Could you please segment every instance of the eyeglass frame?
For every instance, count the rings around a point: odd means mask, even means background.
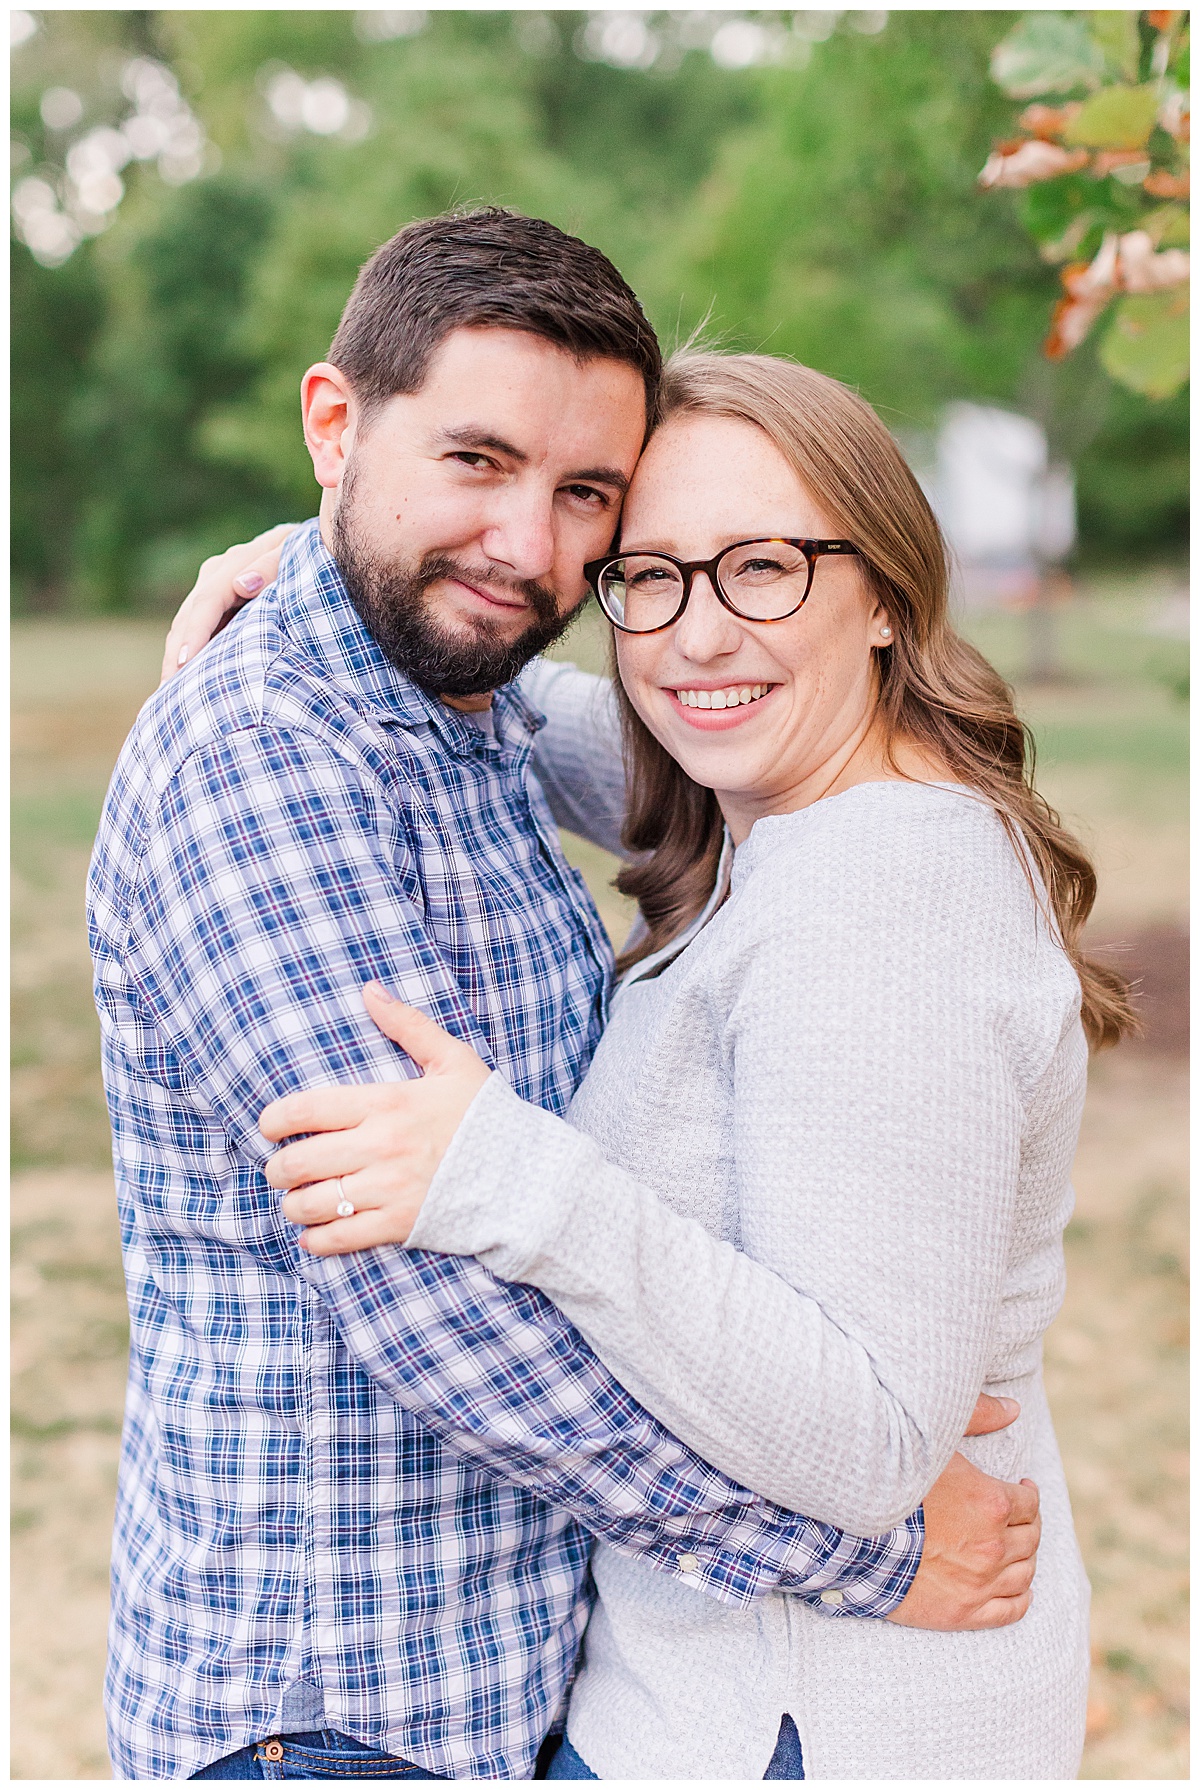
[[[705,572],[720,604],[740,620],[769,623],[791,618],[805,604],[811,591],[818,559],[826,555],[863,555],[856,545],[844,540],[817,540],[775,536],[752,538],[732,543],[711,559],[686,562],[660,550],[625,550],[585,564],[584,575],[604,614],[617,630],[639,636],[661,632],[678,621],[686,609],[696,573]],[[739,548],[774,542],[789,545],[803,552],[808,566],[808,577],[804,592],[798,602],[785,615],[766,618],[746,615],[738,609],[720,583],[717,569],[722,559]],[[683,594],[677,610],[668,620],[650,629],[632,629],[615,620],[607,608],[600,591],[600,579],[608,568],[618,562],[633,557],[653,558],[668,561],[683,575]]]

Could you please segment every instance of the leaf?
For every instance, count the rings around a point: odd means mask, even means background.
[[[1025,189],[1021,202],[1022,221],[1040,243],[1059,240],[1078,215],[1088,211],[1098,225],[1121,232],[1137,227],[1144,212],[1141,195],[1113,185],[1110,181],[1097,182],[1088,175],[1069,175]]]
[[[1091,37],[1101,45],[1112,69],[1126,81],[1136,82],[1140,55],[1140,42],[1136,11],[1104,10],[1086,14]]]
[[[1174,174],[1167,170],[1159,169],[1151,173],[1142,183],[1145,192],[1154,197],[1170,199],[1188,199],[1190,192],[1190,173],[1186,170],[1179,174]]]
[[[1143,220],[1143,227],[1151,236],[1159,248],[1177,247],[1188,247],[1190,240],[1189,213],[1186,207],[1175,204],[1168,204],[1156,209]]]
[[[1138,149],[1146,145],[1157,118],[1159,96],[1156,86],[1131,87],[1117,84],[1094,94],[1070,122],[1064,134],[1064,140],[1072,144],[1095,148],[1126,150]]]
[[[1104,51],[1091,35],[1082,19],[1058,11],[1027,14],[993,51],[990,66],[993,80],[1013,98],[1030,98],[1043,93],[1069,93],[1080,87],[1094,89],[1099,86],[1107,69]]]
[[[1075,257],[1080,258],[1090,250],[1093,254],[1099,247],[1103,235],[1096,235],[1097,230],[1102,233],[1103,219],[1099,210],[1084,210],[1074,217],[1058,237],[1040,242],[1039,253],[1042,260],[1052,265],[1064,263]]]
[[[1051,362],[1063,359],[1085,339],[1095,320],[1109,302],[1108,296],[1101,295],[1079,299],[1067,295],[1059,300],[1052,313],[1050,330],[1043,344],[1043,353]]]
[[[1080,102],[1072,102],[1063,106],[1053,107],[1038,103],[1028,106],[1018,120],[1019,127],[1036,137],[1051,140],[1061,137],[1072,119],[1081,108]]]
[[[993,153],[977,179],[982,187],[1022,188],[1078,171],[1088,163],[1089,157],[1086,150],[1078,149],[1071,152],[1060,145],[1032,137],[1013,146],[1006,145]]]
[[[1113,379],[1151,398],[1162,399],[1171,396],[1186,382],[1189,372],[1189,308],[1186,293],[1169,292],[1147,296],[1132,296],[1121,299],[1100,349],[1100,361]]]

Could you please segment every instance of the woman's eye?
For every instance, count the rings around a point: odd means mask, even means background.
[[[665,568],[657,567],[643,569],[628,577],[627,581],[630,586],[637,588],[647,588],[663,582],[671,582],[671,575]]]

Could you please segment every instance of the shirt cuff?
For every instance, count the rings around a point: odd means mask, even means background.
[[[828,1561],[829,1586],[815,1591],[809,1589],[802,1593],[803,1600],[831,1616],[883,1619],[893,1612],[906,1596],[920,1566],[924,1542],[923,1507],[918,1509],[884,1536],[863,1539],[843,1533],[841,1550]]]

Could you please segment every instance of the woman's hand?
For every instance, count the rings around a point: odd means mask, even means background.
[[[260,1116],[259,1129],[271,1141],[313,1133],[275,1153],[264,1171],[271,1186],[289,1190],[281,1208],[291,1222],[305,1226],[298,1243],[314,1255],[349,1253],[385,1243],[405,1243],[430,1184],[469,1106],[492,1072],[472,1048],[452,1037],[424,1013],[395,1000],[377,983],[367,983],[362,994],[374,1023],[421,1067],[422,1078],[403,1082],[321,1088],[289,1095],[270,1104]],[[354,1212],[339,1216],[339,1207],[348,1203]]]
[[[261,592],[276,577],[282,545],[296,524],[282,524],[203,562],[195,584],[179,608],[166,639],[160,684],[165,683],[227,624],[243,605]]]

